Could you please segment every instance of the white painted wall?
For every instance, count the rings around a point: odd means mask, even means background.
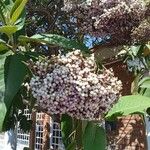
[[[11,131],[7,131],[5,134],[4,139],[4,150],[16,150],[17,137],[16,136],[16,131],[13,130],[9,130]]]

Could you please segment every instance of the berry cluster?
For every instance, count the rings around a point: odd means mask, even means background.
[[[109,110],[119,97],[122,86],[121,82],[113,74],[112,70],[108,70],[104,69],[102,73],[98,74],[95,73],[95,62],[93,56],[86,58],[84,58],[79,50],[75,50],[75,51],[67,53],[65,56],[61,56],[53,57],[49,60],[48,59],[44,60],[40,60],[35,63],[29,63],[31,64],[34,75],[30,81],[30,85],[33,95],[37,100],[38,105],[45,109],[48,113],[53,114],[67,114],[78,119],[82,119],[91,120],[99,119]]]
[[[136,41],[136,36],[132,37],[132,32],[134,32],[134,29],[139,27],[141,23],[141,22],[147,18],[148,13],[145,13],[148,11],[148,7],[145,2],[144,0],[86,0],[82,1],[76,0],[66,0],[64,9],[69,13],[71,13],[76,19],[77,17],[77,22],[76,22],[80,31],[84,34],[89,34],[96,37],[102,37],[109,36],[111,40],[112,44],[124,44],[134,42],[140,42],[139,38]],[[143,32],[142,38],[146,36]]]

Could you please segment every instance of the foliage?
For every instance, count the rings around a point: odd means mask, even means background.
[[[30,51],[30,43],[35,42],[50,45],[56,45],[60,47],[69,49],[76,48],[83,48],[84,50],[88,50],[87,49],[84,45],[72,40],[70,40],[61,36],[50,34],[52,35],[44,34],[34,35],[31,37],[24,37],[26,36],[20,34],[21,29],[24,27],[25,19],[25,8],[27,1],[28,0],[4,1],[6,0],[2,1],[1,0],[0,11],[0,20],[2,24],[0,28],[0,51],[4,52],[11,51],[14,53],[8,56],[7,56],[6,60],[1,58],[2,63],[3,67],[1,73],[1,83],[2,83],[5,78],[5,91],[3,88],[5,92],[2,98],[0,99],[4,99],[4,103],[2,103],[1,112],[3,115],[1,119],[0,126],[4,125],[3,126],[3,130],[4,130],[8,129],[10,124],[14,125],[15,127],[15,121],[20,120],[20,125],[27,121],[22,114],[18,115],[18,110],[21,109],[22,111],[23,103],[23,98],[19,98],[22,97],[24,93],[20,92],[22,88],[22,85],[26,79],[30,77],[31,74],[29,69],[27,68],[26,63],[30,58],[36,57],[35,52],[32,56],[31,52],[29,56],[27,51]],[[20,46],[25,43],[25,48]],[[5,103],[6,108],[5,110],[4,104]],[[4,118],[5,116],[5,120],[4,122]],[[20,93],[20,96],[16,96],[19,95]],[[21,50],[24,49],[23,51]],[[18,117],[13,117],[16,116]]]
[[[82,121],[74,119],[66,115],[63,115],[62,117],[61,124],[61,128],[63,140],[64,144],[65,144],[66,150],[72,150],[76,149],[91,150],[91,149],[96,150],[105,150],[107,146],[106,135],[105,130],[99,124],[91,122],[86,121]]]
[[[51,34],[37,34],[30,37],[22,36],[21,35],[18,39],[20,42],[25,43],[35,42],[40,43],[51,45],[56,45],[60,47],[62,47],[68,49],[73,49],[71,48],[77,49],[81,49],[87,51],[88,51],[88,50],[87,46],[86,48],[84,44],[79,44],[79,42],[74,41],[76,40],[72,40],[66,39],[66,38],[59,35]]]
[[[66,148],[68,145],[72,145],[72,142],[70,141],[73,141],[73,136],[70,135],[73,133],[73,119],[69,116],[64,114],[63,116],[62,114],[61,121],[61,126],[62,136],[63,142]]]
[[[83,137],[83,141],[84,149],[87,150],[105,150],[107,145],[106,142],[107,144],[106,139],[106,134],[103,128],[93,123],[89,122],[86,127]]]
[[[135,73],[136,74],[137,74],[144,71],[145,70],[147,70],[150,66],[150,56],[149,58],[150,54],[150,50],[149,43],[140,45],[135,45],[128,47],[125,48],[125,49],[127,53],[126,54],[126,60],[128,68],[128,70]]]
[[[150,89],[150,77],[145,77],[141,79],[138,84],[139,87],[142,88]]]
[[[110,110],[106,116],[107,119],[114,119],[118,117],[119,116],[125,116],[131,114],[135,114],[140,113],[138,114],[143,114],[147,111],[145,110],[150,107],[150,98],[145,96],[139,95],[131,95],[129,96],[122,96],[116,105]]]
[[[19,54],[15,54],[15,55],[8,56],[5,61],[5,67],[4,65],[5,71],[4,70],[5,76],[5,88],[4,101],[6,105],[7,110],[7,114],[10,114],[11,107],[12,105],[15,101],[14,97],[18,92],[24,80],[26,75],[28,74],[28,70],[26,66],[26,65],[22,62],[26,60],[25,59],[24,55]],[[7,121],[7,117],[6,115],[5,121]]]
[[[133,91],[138,95],[123,96],[119,99],[118,103],[110,110],[106,116],[106,119],[115,119],[119,116],[125,116],[131,114],[140,114],[144,115],[146,112],[146,111],[150,106],[150,97],[149,93],[150,79],[149,75],[150,63],[150,56],[149,41],[148,43],[140,45],[135,45],[131,46],[126,49],[127,53],[126,55],[126,59],[129,71],[133,72],[136,78],[132,84],[134,85],[134,89]]]
[[[4,93],[5,89],[4,78],[4,65],[6,57],[8,54],[3,54],[5,55],[0,55],[0,112],[1,110],[0,117],[0,121],[1,119],[0,126],[0,130],[2,130],[2,123],[4,120],[6,112],[6,107],[4,103]]]
[[[34,1],[34,7],[31,9],[33,2],[29,1],[28,6],[28,0],[1,0],[0,4],[0,76],[0,131],[12,128],[16,125],[16,121],[20,121],[20,127],[27,131],[31,128],[31,120],[29,120],[23,115],[24,101],[26,97],[29,106],[33,102],[33,98],[29,90],[23,85],[30,80],[32,75],[26,64],[31,58],[34,62],[38,56],[43,54],[36,52],[37,44],[39,49],[42,47],[49,49],[49,47],[53,48],[53,46],[59,47],[63,50],[81,49],[86,53],[88,50],[85,45],[77,41],[83,41],[83,34],[81,34],[76,26],[68,14],[61,16],[64,11],[62,9],[64,1],[54,1],[56,2],[48,1]],[[67,150],[74,150],[75,148],[87,150],[104,150],[106,147],[106,135],[104,129],[96,123],[81,120],[77,120],[66,115],[62,116],[61,124],[62,134],[65,146]],[[139,92],[141,95],[122,96],[118,102],[106,116],[106,119],[113,119],[119,116],[137,113],[144,114],[150,103],[149,87],[150,81],[149,77],[143,78],[139,83]],[[144,58],[146,63],[146,67],[139,71],[141,74],[147,69],[149,69],[149,61],[150,47],[148,43],[146,45],[134,46],[130,47],[129,53],[129,57],[132,61],[136,58]],[[37,14],[42,11],[47,14],[52,14],[46,11],[45,12],[45,4],[52,7],[50,11],[54,8],[53,15],[48,18],[49,16],[43,18],[43,15],[39,18]],[[25,27],[26,11],[25,6],[27,5],[27,11],[28,10],[26,23],[28,27],[27,31],[27,37],[24,33]],[[47,27],[51,24],[53,25],[48,30],[41,34],[42,29]],[[33,28],[29,28],[33,22],[36,22],[33,32],[29,34]],[[52,33],[60,33],[71,38],[69,39]],[[34,16],[30,19],[32,11],[34,11]],[[47,24],[45,23],[45,19],[49,19]],[[39,2],[41,6],[43,9],[39,9]],[[22,110],[20,114],[18,114],[18,110]],[[147,18],[148,11],[145,14]],[[55,23],[56,27],[52,27]],[[70,23],[68,25],[66,20]],[[118,36],[122,35],[117,33]],[[140,26],[138,22],[137,26]],[[37,26],[40,26],[37,30]],[[146,96],[141,96],[143,94]],[[136,18],[135,14],[134,18]]]

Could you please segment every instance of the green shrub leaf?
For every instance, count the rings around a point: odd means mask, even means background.
[[[140,95],[141,94],[147,97],[150,97],[150,88],[146,88],[148,89],[143,89],[140,91]]]
[[[150,51],[150,44],[146,44],[146,46]]]
[[[4,26],[0,27],[0,32],[3,33],[7,34],[9,36],[13,34],[17,31],[17,27],[15,26]]]
[[[10,48],[6,43],[6,42],[0,39],[0,52],[9,50]]]
[[[20,87],[22,84],[26,75],[28,74],[28,70],[27,66],[22,62],[26,60],[25,59],[24,55],[20,54],[15,54],[17,55],[11,55],[7,57],[5,64],[5,72],[4,70],[5,78],[5,90],[4,101],[7,109],[7,113],[8,115],[9,114],[11,109],[10,109],[13,102],[13,100],[18,91],[19,91]],[[7,115],[6,115],[4,126],[4,130],[5,128],[5,124],[7,120]]]
[[[2,100],[0,103],[0,112],[1,110],[0,117],[0,132],[4,131],[3,130],[3,125],[5,117],[7,110],[4,102]]]
[[[139,86],[142,88],[149,88],[150,90],[150,80],[145,81],[142,85]]]
[[[73,131],[73,125],[72,118],[69,116],[65,114],[63,116],[62,114],[61,121],[61,129],[63,142],[66,148],[67,146],[68,148],[68,144],[70,147],[71,140],[71,136],[69,139],[69,137]]]
[[[15,54],[17,55],[12,55],[7,57],[5,65],[5,86],[6,84],[5,91],[5,97],[4,101],[6,102],[6,105],[9,109],[11,102],[11,98],[12,100],[17,93],[20,88],[21,84],[22,84],[24,79],[28,72],[27,66],[22,62],[26,60],[25,59],[24,55],[20,54]]]
[[[84,150],[105,150],[107,145],[106,138],[106,134],[104,129],[96,124],[95,124],[91,122],[88,123],[83,136],[83,140]]]
[[[16,0],[10,14],[11,16],[11,23],[13,23],[14,24],[19,18],[24,9],[26,4],[28,1],[29,0]]]
[[[1,111],[0,116],[0,133],[2,130],[3,123],[6,113],[6,107],[4,103],[4,93],[5,89],[4,76],[4,65],[6,57],[8,54],[7,52],[6,54],[2,55],[0,55],[0,113]]]
[[[4,10],[6,6],[5,5],[3,1],[0,1],[0,21],[2,21],[5,25],[5,23]]]
[[[139,86],[142,88],[150,88],[150,77],[145,77],[138,83],[138,87]]]
[[[54,45],[62,47],[67,49],[71,49],[76,48],[74,49],[88,50],[88,48],[83,44],[81,44],[75,41],[76,40],[71,40],[59,35],[51,34],[37,34],[31,37],[24,36],[20,36],[18,40],[23,43],[27,43],[34,42],[44,44]]]
[[[140,114],[144,114],[147,108],[150,107],[150,98],[145,96],[139,95],[132,95],[128,96],[123,96],[119,99],[118,103],[114,105],[114,107],[110,110],[106,116],[106,119],[115,119],[120,116],[123,116],[131,114],[135,114],[139,113]]]

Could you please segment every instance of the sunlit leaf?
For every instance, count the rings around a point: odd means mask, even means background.
[[[13,23],[13,24],[17,21],[25,7],[25,6],[28,1],[29,0],[16,0],[14,4],[14,6],[11,11],[11,23]]]
[[[15,26],[4,26],[0,27],[0,32],[3,33],[7,34],[9,36],[13,34],[17,31],[17,27]]]
[[[130,49],[132,52],[134,56],[138,56],[137,55],[139,51],[141,46],[140,45],[138,46],[131,46]]]
[[[150,51],[150,44],[146,44],[146,46]]]
[[[71,49],[76,48],[74,49],[88,50],[86,46],[83,44],[77,42],[73,40],[71,40],[62,36],[53,34],[37,34],[31,37],[21,36],[20,36],[18,40],[23,43],[24,43],[28,42],[26,43],[34,42],[44,44],[54,45],[69,49]]]
[[[6,51],[10,49],[10,47],[8,47],[8,46],[5,41],[4,41],[0,39],[0,53],[2,51]]]
[[[150,55],[150,45],[148,44],[146,44],[143,51],[144,56],[146,56]]]
[[[147,81],[143,83],[140,87],[143,88],[149,88],[150,90],[150,80],[147,80]]]
[[[145,77],[138,83],[138,87],[139,86],[142,88],[150,88],[150,77]]]
[[[4,76],[4,66],[5,60],[7,55],[10,55],[7,53],[3,55],[0,55],[0,132],[2,132],[2,128],[4,119],[6,114],[6,107],[4,103],[4,93],[5,89]]]
[[[6,6],[5,5],[2,0],[1,2],[0,0],[0,22],[1,20],[4,24],[5,23],[4,10]]]
[[[108,113],[106,116],[106,119],[114,119],[118,117],[119,116],[125,116],[131,114],[135,114],[139,113],[140,114],[144,114],[147,108],[150,107],[150,98],[145,96],[139,95],[131,95],[129,96],[122,96],[119,100],[114,106]]]

